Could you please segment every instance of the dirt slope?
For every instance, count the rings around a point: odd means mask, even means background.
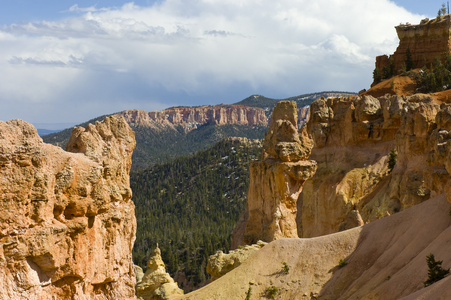
[[[415,81],[408,76],[402,76],[398,75],[391,78],[384,80],[377,84],[371,87],[370,89],[363,93],[363,95],[370,95],[374,97],[380,97],[386,94],[395,95],[411,95],[415,93],[416,85]]]
[[[311,299],[315,296],[319,299],[401,299],[451,299],[451,276],[427,288],[423,288],[423,283],[427,278],[426,256],[432,252],[438,260],[442,260],[445,268],[451,267],[451,218],[449,214],[451,206],[443,194],[396,214],[357,228],[321,237],[306,239],[281,239],[268,244],[236,269],[203,288],[176,299],[245,299],[247,290],[251,287],[251,299],[260,299],[266,296],[265,290],[271,286],[277,287],[278,291],[274,299]],[[338,265],[340,259],[344,259],[347,265],[339,269]],[[290,267],[287,275],[283,271],[283,261]]]

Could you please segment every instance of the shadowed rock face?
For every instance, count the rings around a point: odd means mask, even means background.
[[[245,218],[237,226],[234,235],[233,248],[243,243],[252,244],[260,240],[268,242],[285,237],[298,237],[296,223],[297,199],[305,181],[313,176],[316,170],[316,162],[307,160],[313,145],[304,130],[298,132],[297,125],[298,120],[296,103],[291,101],[280,101],[274,109],[270,125],[264,141],[263,151],[261,159],[250,164],[250,181]]]
[[[20,120],[0,122],[0,238],[0,295],[8,299],[134,299],[135,274],[131,252],[135,238],[136,224],[129,180],[131,157],[135,144],[134,133],[123,119],[109,117],[85,128],[75,128],[67,148],[69,153],[49,144],[44,144],[33,126]]]

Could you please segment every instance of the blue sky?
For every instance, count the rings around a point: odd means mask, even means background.
[[[394,26],[408,22],[416,25],[425,17],[434,18],[444,1],[335,0],[279,0],[191,0],[142,0],[133,2],[116,0],[81,1],[57,0],[9,0],[1,2],[0,19],[0,120],[19,118],[41,127],[52,127],[43,123],[79,123],[98,116],[127,109],[160,110],[171,106],[234,103],[252,94],[261,94],[269,97],[280,98],[326,90],[358,91],[371,85],[375,55],[394,53],[398,42]]]

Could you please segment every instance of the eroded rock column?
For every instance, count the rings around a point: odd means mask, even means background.
[[[316,171],[316,162],[308,160],[313,145],[303,129],[298,131],[297,124],[297,110],[296,103],[291,101],[281,101],[275,106],[269,128],[265,136],[262,155],[261,159],[250,164],[250,184],[248,192],[247,207],[248,217],[244,228],[244,234],[241,241],[235,239],[234,243],[243,244],[251,244],[260,240],[268,242],[281,238],[298,238],[296,222],[297,200],[305,181],[313,176]]]
[[[181,290],[170,275],[166,272],[165,265],[162,259],[160,250],[157,243],[156,247],[149,258],[146,272],[141,281],[137,284],[136,288],[138,299],[143,300],[158,300],[169,299],[173,295],[183,295],[183,290]]]
[[[87,128],[75,127],[66,151],[43,142],[32,125],[20,120],[0,121],[0,299],[136,299],[134,292],[135,274],[132,259],[132,248],[135,240],[136,222],[129,180],[132,152],[136,145],[134,133],[123,119],[108,117],[103,121],[90,124]]]

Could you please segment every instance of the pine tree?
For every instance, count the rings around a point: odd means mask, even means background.
[[[450,269],[443,269],[441,266],[443,261],[436,261],[434,256],[432,253],[426,257],[426,261],[428,266],[428,279],[424,282],[424,286],[426,287],[444,278],[450,271]]]
[[[409,46],[406,51],[406,59],[405,61],[406,71],[410,71],[411,70],[414,68],[413,59],[412,61],[412,56],[411,51]]]
[[[395,150],[396,149],[392,149],[389,155],[389,159],[388,164],[389,173],[391,173],[394,168],[394,167],[396,164],[397,158],[397,154]]]

